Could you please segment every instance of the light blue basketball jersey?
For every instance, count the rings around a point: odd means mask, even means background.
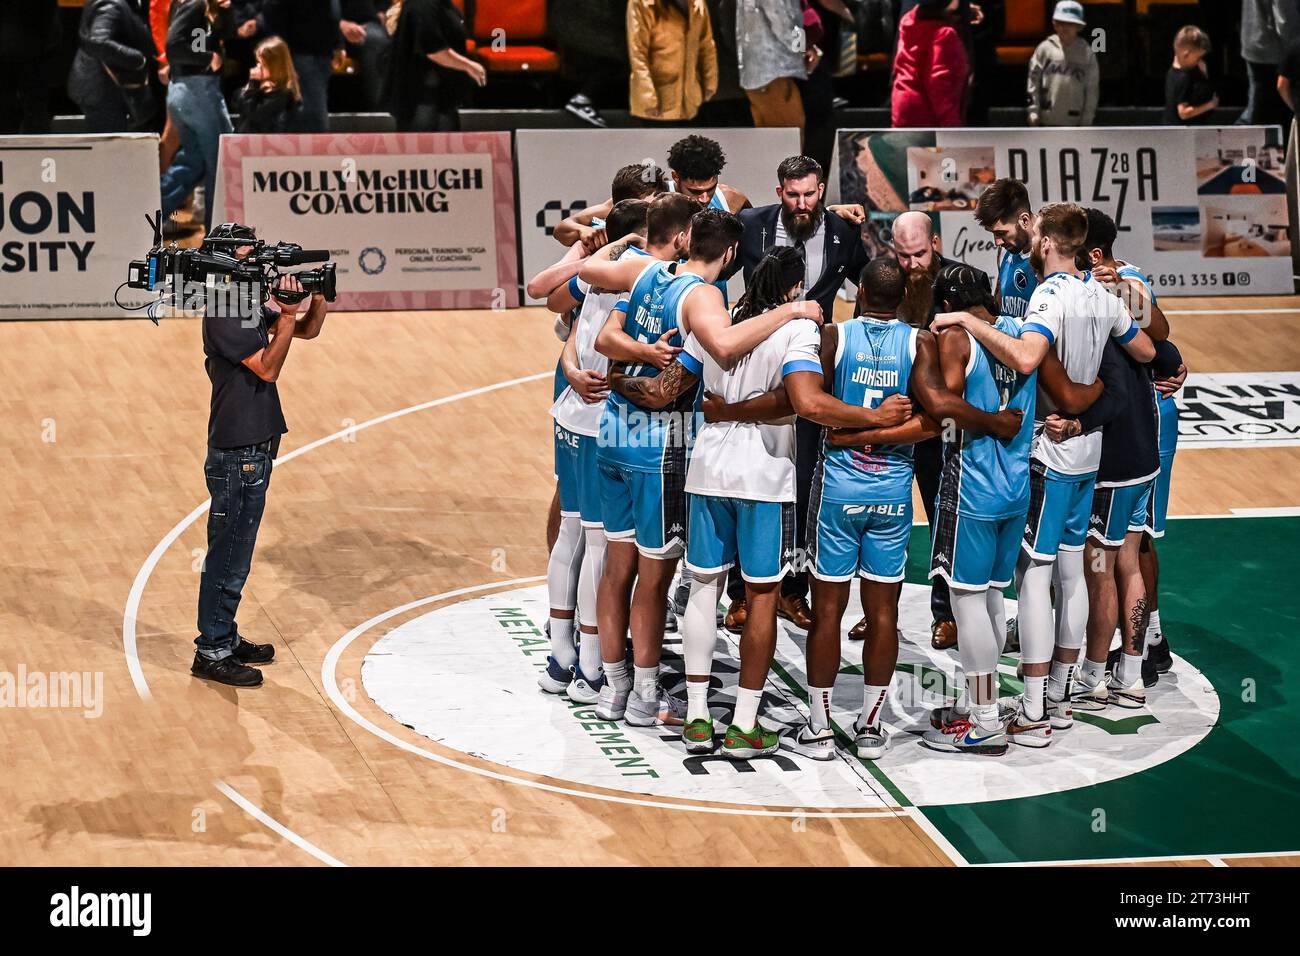
[[[987,349],[971,339],[972,358],[967,371],[963,398],[972,406],[986,413],[1018,408],[1024,415],[1019,433],[1006,443],[985,432],[962,430],[959,442],[945,442],[940,500],[944,507],[956,507],[957,514],[986,519],[1008,518],[1024,513],[1030,503],[1029,460],[1033,435],[1036,392],[1036,371],[1026,376],[998,361]],[[1022,323],[1013,317],[999,316],[993,326],[1008,336],[1019,337]]]
[[[915,355],[916,329],[898,320],[885,321],[857,318],[841,324],[831,394],[848,405],[876,408],[889,396],[908,392],[912,363]],[[896,503],[910,500],[913,475],[913,444],[872,446],[869,450],[828,446],[824,448],[822,500],[837,503]]]
[[[1173,396],[1166,396],[1156,392],[1158,413],[1158,447],[1160,457],[1172,456],[1176,451],[1179,415],[1177,406]],[[1139,267],[1125,263],[1117,272],[1121,278],[1138,280],[1146,288],[1153,304],[1158,300],[1143,271]]]
[[[599,438],[599,458],[632,471],[684,473],[693,415],[700,396],[698,385],[659,411],[643,409],[616,392],[611,392],[602,415]],[[682,347],[685,337],[681,329],[680,308],[685,295],[704,280],[693,274],[676,275],[667,262],[657,261],[648,266],[637,279],[627,301],[624,332],[643,343],[656,343],[668,329],[677,329],[667,341],[674,346]],[[624,370],[628,376],[655,377],[661,371],[650,365],[631,365]]]
[[[1024,316],[1027,312],[1029,301],[1038,283],[1038,278],[1030,263],[1030,256],[1028,251],[1022,253],[1003,252],[999,264],[999,275],[1000,311],[1002,315],[1019,318]]]
[[[722,194],[721,183],[716,188],[708,204],[707,208],[712,208],[719,209],[725,212],[730,212],[729,207]]]

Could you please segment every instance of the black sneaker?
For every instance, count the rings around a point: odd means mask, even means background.
[[[1154,686],[1158,683],[1160,675],[1154,661],[1148,656],[1143,659],[1141,666],[1141,676],[1143,684],[1145,688],[1150,688]]]
[[[604,128],[608,126],[607,122],[600,115],[588,97],[582,94],[576,94],[566,104],[565,109],[584,122],[596,127]]]
[[[232,655],[216,661],[197,653],[191,668],[192,675],[200,678],[238,687],[259,687],[263,681],[262,673],[255,668],[247,667]]]
[[[275,651],[273,644],[256,644],[241,637],[233,650],[233,655],[241,664],[262,664],[269,663],[274,659]]]
[[[1169,671],[1172,666],[1172,657],[1170,652],[1168,639],[1164,638],[1159,643],[1151,645],[1148,656],[1154,663],[1156,671],[1163,674]]]

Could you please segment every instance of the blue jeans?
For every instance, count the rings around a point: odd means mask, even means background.
[[[198,602],[198,637],[195,642],[199,654],[217,660],[230,656],[240,639],[236,619],[244,585],[248,577],[272,470],[272,455],[260,445],[234,449],[209,448],[204,469],[211,501],[207,525],[208,548],[201,575]]]
[[[214,205],[220,136],[233,130],[217,76],[207,75],[173,77],[167,89],[167,109],[180,137],[181,147],[172,163],[162,175],[160,185],[163,214],[168,216],[182,205],[197,185],[204,185],[206,210],[205,227],[209,226]]]
[[[302,97],[302,103],[296,115],[292,132],[305,133],[328,133],[329,123],[327,99],[328,86],[332,72],[332,58],[327,56],[305,55],[294,55],[292,59],[299,78]]]

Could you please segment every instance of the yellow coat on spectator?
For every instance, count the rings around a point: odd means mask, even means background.
[[[689,120],[694,118],[703,102],[715,93],[718,82],[717,56],[705,0],[686,0],[688,19],[672,0],[631,0],[627,9],[628,50],[631,67],[630,84],[630,111],[635,117],[663,120]]]

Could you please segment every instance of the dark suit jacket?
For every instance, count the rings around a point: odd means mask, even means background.
[[[825,216],[823,270],[813,288],[806,291],[805,298],[818,302],[827,321],[832,316],[835,295],[847,277],[855,285],[869,257],[857,227],[828,212]],[[739,248],[739,256],[747,284],[762,257],[775,243],[780,203],[767,206],[742,210],[739,216],[744,229]]]

